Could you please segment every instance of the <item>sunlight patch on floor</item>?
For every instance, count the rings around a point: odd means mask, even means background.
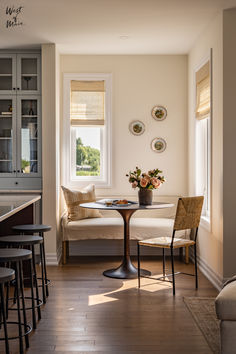
[[[123,281],[123,285],[117,289],[112,291],[106,292],[102,294],[89,295],[88,301],[88,305],[91,306],[119,300],[115,297],[118,293],[132,289],[136,289],[137,291],[154,292],[166,289],[167,288],[172,288],[172,283],[167,282],[163,281],[157,281],[153,279],[143,278],[141,278],[141,287],[142,288],[138,289],[137,279],[131,279],[125,280]],[[162,276],[162,274],[155,274],[151,276],[158,278],[158,277]],[[170,279],[170,277],[166,279]]]

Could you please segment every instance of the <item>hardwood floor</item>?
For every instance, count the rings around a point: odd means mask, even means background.
[[[49,298],[46,305],[42,307],[42,318],[38,325],[37,330],[30,335],[30,347],[26,352],[30,354],[52,354],[83,353],[136,354],[158,353],[173,354],[177,353],[210,354],[211,350],[183,301],[183,296],[200,296],[215,297],[218,293],[203,275],[199,273],[199,290],[195,292],[194,283],[194,278],[182,275],[176,276],[176,297],[172,296],[171,284],[158,282],[148,279],[141,279],[141,289],[137,290],[137,279],[131,280],[123,280],[107,278],[102,275],[102,271],[119,265],[119,258],[109,257],[104,258],[72,257],[70,261],[66,266],[48,267],[48,274],[51,281]],[[142,267],[151,270],[153,274],[160,274],[162,270],[161,260],[152,258],[141,262]],[[184,271],[193,271],[193,264],[186,265],[176,261],[176,269]],[[18,341],[10,341],[11,354],[18,353]],[[0,343],[0,353],[4,353],[4,345]]]

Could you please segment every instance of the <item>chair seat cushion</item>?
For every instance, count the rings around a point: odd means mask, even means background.
[[[233,282],[228,283],[221,291],[217,297],[215,302],[216,308],[216,312],[217,316],[220,320],[224,320],[235,321],[236,319],[236,281],[231,281]]]
[[[74,221],[69,221],[65,215],[62,219],[63,240],[75,241],[79,240],[96,239],[123,239],[124,235],[124,225],[122,217],[114,218],[93,218]],[[164,236],[164,237],[171,236],[172,234],[174,220],[169,218],[131,218],[130,225],[130,238],[133,240],[141,240]],[[179,231],[175,234],[179,237],[187,237],[187,231]]]
[[[146,246],[155,247],[170,248],[172,239],[172,237],[155,237],[157,238],[153,238],[138,242],[142,245]],[[190,246],[196,243],[192,240],[189,240],[181,238],[175,238],[173,244],[173,248],[177,248],[181,247]]]

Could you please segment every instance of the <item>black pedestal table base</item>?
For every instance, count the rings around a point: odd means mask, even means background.
[[[130,279],[137,278],[138,276],[138,270],[131,262],[126,263],[125,265],[124,261],[118,268],[114,269],[107,270],[103,272],[103,275],[107,277],[113,278],[124,279]],[[152,273],[147,270],[141,269],[141,275],[152,275],[150,274]]]

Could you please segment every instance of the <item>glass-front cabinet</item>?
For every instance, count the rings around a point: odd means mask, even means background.
[[[0,96],[0,174],[4,175],[4,176],[8,177],[12,176],[12,173],[16,173],[16,113],[16,97]]]
[[[40,114],[40,101],[38,97],[28,97],[22,96],[18,101],[18,110],[20,113],[20,117],[18,114],[17,126],[18,140],[17,138],[18,144],[17,148],[20,153],[20,158],[18,159],[18,163],[17,168],[20,172],[22,176],[39,175],[40,167],[40,148],[39,144],[40,130],[39,118]]]
[[[40,54],[36,53],[12,53],[10,54],[0,53],[0,189],[41,189],[41,107],[40,66]]]
[[[17,90],[22,94],[39,94],[40,92],[40,55],[32,54],[18,54],[17,57]]]
[[[16,54],[1,54],[0,59],[0,92],[3,94],[14,94],[16,90]]]
[[[23,94],[40,94],[40,54],[32,54],[27,53],[23,54],[0,54],[0,94],[12,94],[16,93]]]

